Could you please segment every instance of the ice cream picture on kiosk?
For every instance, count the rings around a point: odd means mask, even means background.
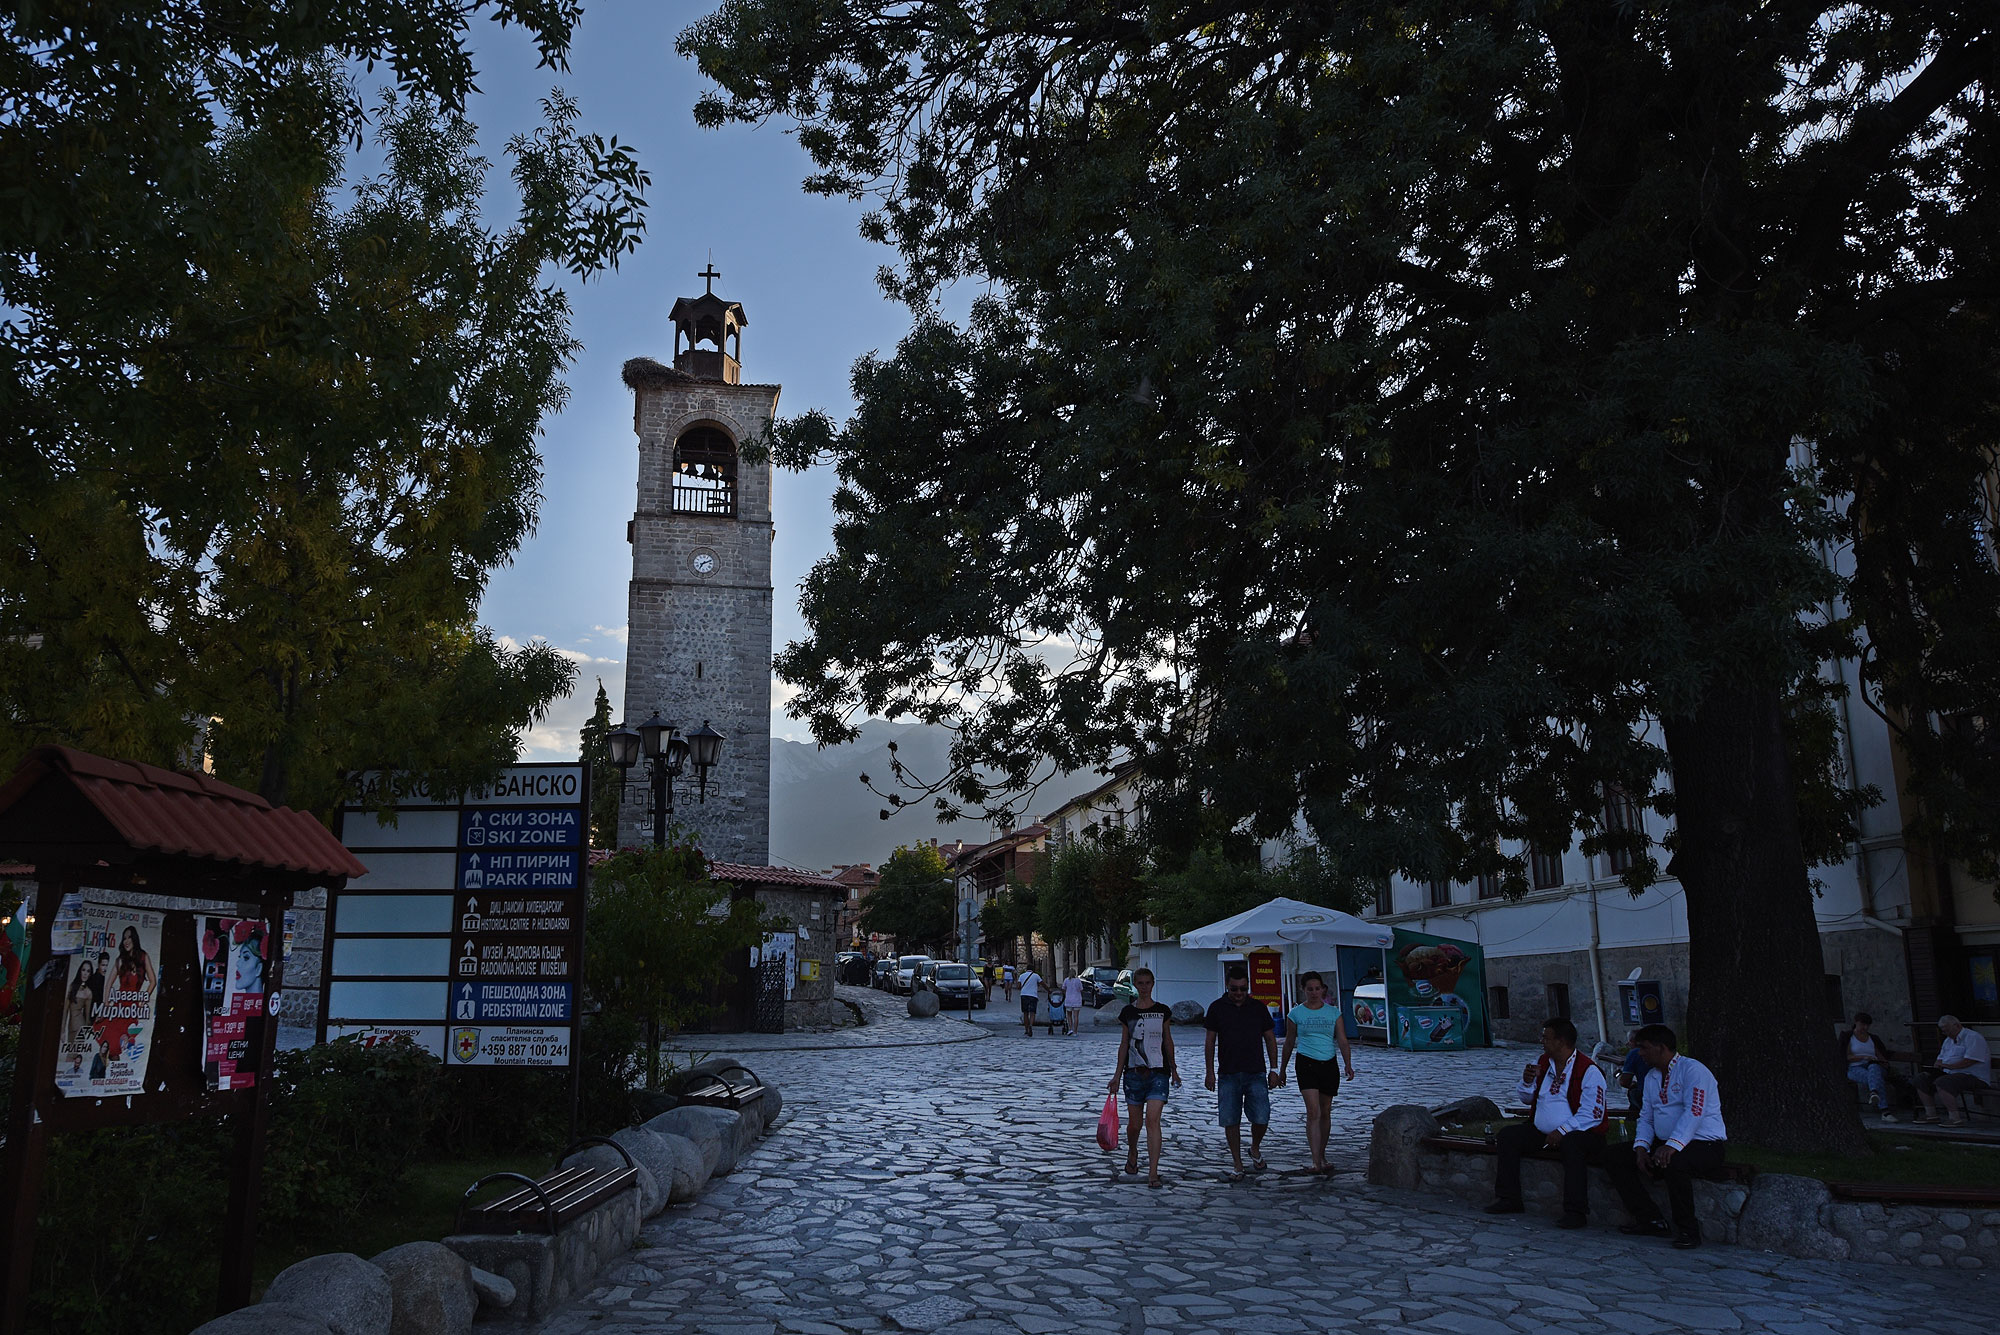
[[[1448,1008],[1450,1015],[1400,1014],[1399,1038],[1408,1043],[1413,1019],[1421,1041],[1430,1044],[1466,1041],[1472,1016],[1469,1003],[1456,992],[1460,978],[1471,959],[1462,949],[1449,943],[1417,943],[1404,946],[1396,955],[1396,964],[1422,1008]]]

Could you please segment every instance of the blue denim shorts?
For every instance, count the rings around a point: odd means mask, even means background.
[[[1265,1126],[1269,1124],[1270,1110],[1269,1088],[1265,1074],[1260,1073],[1224,1073],[1217,1076],[1218,1122],[1223,1128],[1237,1126],[1245,1112],[1252,1126]]]
[[[1164,1070],[1139,1069],[1127,1068],[1122,1081],[1127,1104],[1142,1104],[1146,1102],[1167,1100],[1169,1091],[1169,1076]]]

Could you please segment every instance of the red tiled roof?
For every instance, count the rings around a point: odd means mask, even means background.
[[[208,777],[134,762],[113,760],[58,745],[34,748],[0,791],[0,812],[13,805],[40,782],[61,775],[105,820],[132,851],[331,877],[358,877],[368,871],[320,822],[307,813],[271,805],[266,799]]]
[[[711,878],[741,884],[768,885],[836,891],[844,891],[845,887],[841,883],[816,874],[772,866],[758,866],[710,860],[709,867]]]

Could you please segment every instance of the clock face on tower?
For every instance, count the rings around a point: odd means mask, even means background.
[[[690,558],[690,567],[695,574],[702,577],[708,577],[716,571],[718,564],[718,558],[714,552],[706,549],[699,549]]]

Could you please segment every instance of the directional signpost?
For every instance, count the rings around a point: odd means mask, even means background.
[[[395,824],[382,823],[366,808],[343,813],[342,836],[350,848],[364,849],[371,874],[351,881],[331,904],[330,956],[320,1038],[357,1034],[365,1041],[404,1035],[453,1066],[573,1067],[577,993],[581,987],[589,782],[584,765],[513,766],[492,786],[441,802],[420,789],[398,793]]]

